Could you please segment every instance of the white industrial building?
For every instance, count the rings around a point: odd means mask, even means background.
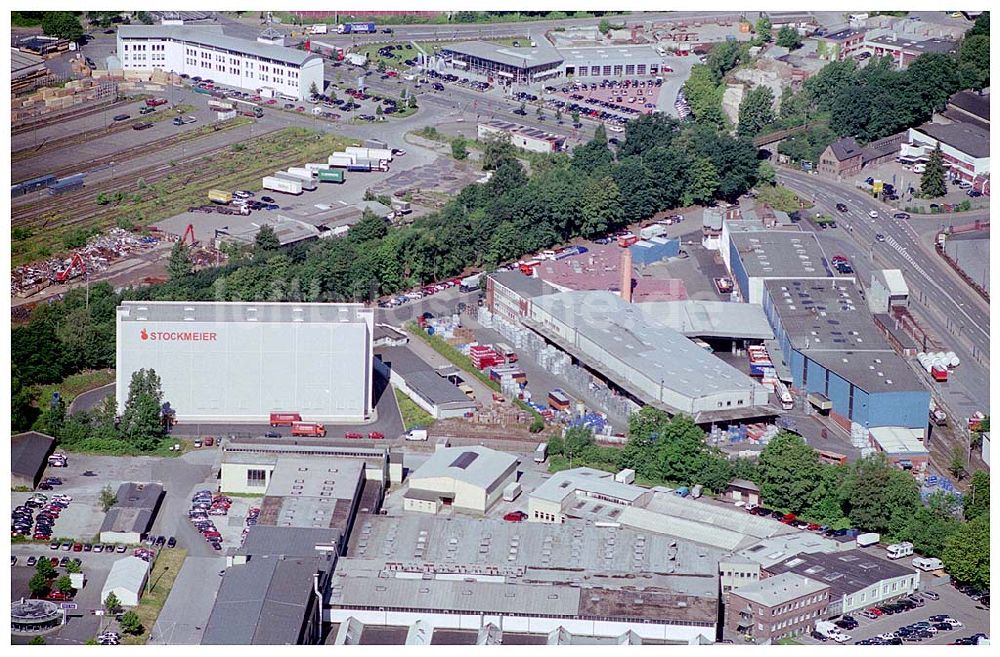
[[[531,152],[546,153],[561,152],[565,147],[566,137],[511,122],[499,120],[478,123],[477,135],[479,139],[484,141],[502,134],[508,136],[512,145]]]
[[[372,417],[373,310],[360,304],[167,302],[126,301],[117,310],[116,394],[120,413],[124,409],[132,374],[141,369],[154,369],[161,379],[164,400],[170,403],[179,422],[267,422],[271,412],[298,412],[305,421],[359,422]]]
[[[147,561],[134,556],[127,556],[114,562],[102,588],[100,601],[106,600],[108,596],[113,593],[124,607],[136,607],[139,603],[148,577],[150,565]]]
[[[768,407],[768,390],[748,376],[700,347],[674,329],[649,321],[640,304],[631,305],[612,292],[594,291],[590,292],[570,292],[539,297],[532,300],[529,318],[522,319],[523,324],[602,375],[641,402],[672,413],[684,412],[701,422],[765,415],[774,410]]]
[[[295,100],[307,99],[314,84],[321,93],[324,87],[323,58],[305,51],[224,35],[221,26],[147,25],[122,25],[117,30],[117,58],[125,72],[161,70],[212,80],[218,85],[256,91],[261,96],[285,96]]]
[[[483,447],[472,446],[439,449],[409,477],[409,489],[404,496],[404,510],[437,513],[444,504],[466,511],[485,513],[502,495],[504,487],[517,479],[518,459],[512,455]]]

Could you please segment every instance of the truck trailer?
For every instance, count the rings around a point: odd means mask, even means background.
[[[313,180],[311,175],[307,177],[295,174],[288,173],[287,171],[276,171],[273,177],[300,182],[302,191],[314,191],[317,187],[316,182]]]
[[[393,159],[391,150],[386,148],[371,148],[350,146],[345,148],[344,152],[355,155],[360,159],[365,159],[383,161],[391,161]]]
[[[267,176],[262,179],[262,185],[263,189],[294,195],[300,195],[304,189],[301,180],[291,180],[274,176]]]
[[[332,167],[347,167],[353,164],[358,160],[356,155],[344,152],[334,152],[328,159],[328,164]]]
[[[296,412],[273,412],[275,413],[270,413],[269,420],[271,427],[286,426],[291,426],[297,422],[301,422],[302,419],[300,414]]]
[[[861,533],[856,538],[856,544],[858,548],[869,547],[878,544],[880,540],[880,533]]]
[[[318,172],[318,180],[321,184],[325,182],[342,183],[345,181],[345,172],[341,169],[323,169]]]
[[[213,189],[208,192],[208,199],[214,203],[226,205],[232,202],[232,194],[228,191]]]
[[[324,425],[319,423],[299,422],[292,423],[292,436],[317,437],[324,437],[327,435],[327,431]]]
[[[372,34],[376,32],[376,24],[372,22],[356,22],[352,23],[339,24],[336,31],[340,34],[361,34],[365,33]]]
[[[293,175],[298,175],[311,180],[315,178],[316,172],[311,169],[307,167],[290,167],[286,172]]]

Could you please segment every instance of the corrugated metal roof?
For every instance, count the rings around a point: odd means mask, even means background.
[[[467,447],[444,448],[437,451],[411,475],[411,485],[417,488],[421,488],[420,482],[426,479],[443,477],[452,478],[486,489],[492,489],[500,478],[505,476],[509,469],[520,461],[515,456],[483,447],[471,446]],[[453,464],[464,453],[474,454],[476,458],[465,467],[458,467]]]
[[[352,322],[365,322],[374,316],[374,310],[358,303],[240,302],[184,302],[162,301],[123,301],[117,311],[122,321],[138,322],[151,321],[236,322],[280,322],[329,323]]]
[[[146,561],[134,556],[130,556],[115,560],[101,590],[108,591],[118,588],[123,588],[138,594],[142,592],[150,566]]]
[[[754,582],[740,587],[734,591],[735,595],[750,601],[769,607],[777,606],[806,596],[813,595],[829,588],[829,586],[799,575],[791,573],[782,573],[782,574]]]

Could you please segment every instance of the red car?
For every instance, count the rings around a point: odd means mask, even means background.
[[[528,514],[524,512],[520,511],[514,511],[508,513],[504,515],[504,520],[510,522],[522,522],[528,518]]]
[[[355,432],[346,432],[343,436],[347,439],[361,439],[363,438],[362,434]]]
[[[806,529],[810,531],[816,531],[820,529],[821,525],[820,525],[816,523],[809,523]]]
[[[67,601],[72,599],[72,596],[64,593],[58,590],[54,590],[56,591],[51,591],[47,597],[49,600],[58,601]]]
[[[72,551],[75,552],[80,552],[84,549],[83,548],[82,544],[78,543],[75,543],[72,547]]]
[[[380,432],[372,432],[368,434],[369,439],[376,440],[380,440],[385,438],[384,434]]]
[[[790,524],[796,521],[797,517],[794,513],[788,513],[783,516],[780,521],[785,524]]]
[[[53,567],[58,567],[59,563],[59,558],[55,557],[53,557],[49,559],[50,563]]]

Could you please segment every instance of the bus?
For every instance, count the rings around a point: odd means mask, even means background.
[[[777,393],[779,397],[782,410],[792,410],[794,407],[794,399],[787,387],[782,381],[778,380],[776,384],[777,389]]]
[[[544,463],[547,457],[547,442],[541,442],[536,448],[534,455],[534,462],[540,464]]]

